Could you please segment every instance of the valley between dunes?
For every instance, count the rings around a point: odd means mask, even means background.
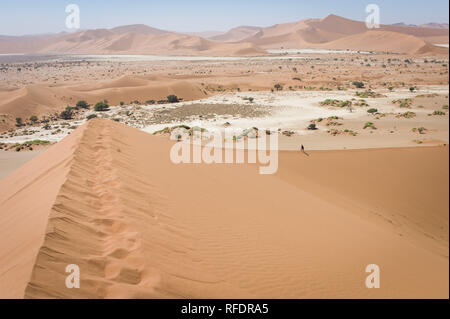
[[[311,152],[306,156],[298,152],[279,152],[279,171],[274,175],[259,175],[256,164],[173,164],[169,158],[172,142],[113,121],[94,119],[77,129],[67,137],[0,181],[0,298],[449,298],[448,221],[449,147],[433,147]],[[67,289],[65,285],[67,264],[78,264],[81,271],[81,289]],[[365,267],[375,263],[381,268],[381,289],[367,289]]]

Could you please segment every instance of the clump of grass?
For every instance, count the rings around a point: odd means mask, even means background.
[[[432,115],[441,116],[446,115],[446,113],[444,111],[436,110],[432,113]]]
[[[405,108],[410,108],[412,104],[412,100],[408,98],[404,99],[400,99],[392,101],[393,104],[396,104],[400,106],[398,107]]]
[[[374,124],[375,123],[370,122],[366,122],[363,128],[364,129],[370,128],[371,129],[375,130],[377,129]]]
[[[352,136],[357,136],[358,134],[357,132],[349,129],[345,129],[344,132]]]
[[[363,92],[357,92],[354,94],[358,97],[363,98],[378,98],[383,97],[383,95],[375,92],[370,89]]]
[[[290,137],[294,135],[295,133],[295,132],[287,130],[288,131],[283,131],[282,134],[288,137]]]
[[[355,102],[353,102],[353,105],[363,107],[367,107],[370,105],[363,99]]]
[[[30,141],[28,141],[21,144],[25,146],[34,145],[46,145],[50,144],[50,141],[46,140],[40,140],[39,139]]]
[[[413,127],[412,132],[416,133],[414,132],[418,132],[420,134],[426,134],[426,133],[428,130],[424,127],[420,127],[418,128],[414,128]]]
[[[408,111],[407,112],[398,114],[396,117],[399,118],[406,118],[408,119],[416,117],[416,113]]]
[[[325,106],[337,106],[341,101],[333,99],[327,99],[325,100],[321,102],[320,101],[320,105]]]

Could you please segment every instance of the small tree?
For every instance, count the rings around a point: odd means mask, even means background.
[[[77,108],[80,109],[78,108],[84,109],[88,109],[90,105],[85,101],[83,99],[82,101],[78,101],[76,105]]]
[[[274,85],[274,88],[278,91],[283,90],[283,86],[280,84],[278,83]]]
[[[95,107],[94,105],[94,110],[98,112],[107,111],[109,110],[109,106],[106,101],[106,99],[104,102],[100,102],[96,103]]]
[[[410,92],[414,92],[415,91],[415,87],[411,87],[409,88]]]
[[[23,124],[22,118],[21,117],[17,117],[16,120],[16,126],[22,126]]]
[[[352,82],[352,83],[355,87],[360,89],[365,87],[364,83],[360,81],[356,81]]]
[[[34,115],[30,117],[30,121],[34,123],[36,123],[38,121],[38,117]]]
[[[66,109],[60,113],[60,118],[66,120],[72,119],[73,113],[73,108],[69,106]]]
[[[168,99],[169,103],[175,103],[179,102],[179,100],[177,96],[175,95],[171,95],[167,96],[167,101]]]
[[[317,130],[316,124],[312,123],[308,126],[308,128],[306,129],[311,130]]]

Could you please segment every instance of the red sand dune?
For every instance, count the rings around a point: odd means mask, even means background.
[[[436,43],[441,44],[448,43],[449,29],[444,29],[417,27],[408,27],[383,25],[378,29],[371,31],[368,30],[365,23],[344,18],[334,15],[330,15],[323,19],[308,19],[293,23],[280,24],[263,29],[255,35],[245,39],[243,41],[253,43],[265,49],[282,48],[319,48],[324,47],[332,49],[348,49],[361,50],[384,51],[399,53],[407,53],[411,54],[420,53],[448,54],[448,49],[437,48],[429,43]],[[371,36],[373,32],[382,32],[377,37]],[[390,34],[390,37],[383,39],[383,35]]]
[[[0,298],[55,298],[254,298],[448,298],[449,285],[448,238],[448,147],[311,152],[309,157],[297,152],[281,152],[279,171],[276,175],[259,175],[257,166],[250,164],[236,165],[174,164],[168,159],[172,142],[111,121],[92,120],[0,182]],[[381,289],[365,288],[365,267],[373,262],[381,267]],[[77,264],[81,271],[81,289],[65,288],[66,268],[67,264]]]

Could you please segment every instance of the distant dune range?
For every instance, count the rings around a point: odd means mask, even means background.
[[[172,142],[108,120],[93,119],[66,138],[0,181],[0,285],[0,298],[314,298],[341,297],[356,298],[448,298],[448,147],[311,152],[309,157],[297,152],[281,152],[278,174],[261,176],[255,164],[227,165],[175,165],[168,159]],[[373,262],[381,267],[381,289],[367,289],[364,284],[366,276],[365,267]],[[77,264],[81,271],[81,289],[67,289],[65,285],[67,264]]]
[[[323,19],[309,19],[291,23],[280,24],[265,28],[249,26],[241,26],[219,35],[215,31],[208,40],[194,34],[183,34],[161,30],[143,25],[122,26],[111,29],[86,30],[70,34],[46,35],[18,37],[0,36],[0,53],[66,53],[89,54],[153,54],[234,56],[239,55],[259,55],[267,53],[263,49],[271,49],[290,48],[294,49],[309,48],[352,49],[412,54],[448,54],[448,49],[431,45],[435,43],[448,44],[449,30],[442,27],[422,26],[412,26],[382,25],[379,29],[370,31],[366,27],[365,23],[344,18],[334,15],[330,15]],[[374,32],[390,33],[389,37],[373,36]]]

